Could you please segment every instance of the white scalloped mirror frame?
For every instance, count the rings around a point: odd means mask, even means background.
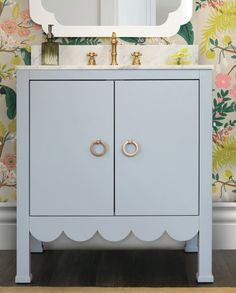
[[[193,5],[192,0],[182,0],[181,4],[177,10],[173,12],[169,13],[167,20],[164,24],[156,26],[68,26],[60,24],[57,20],[54,14],[44,9],[43,5],[41,0],[29,0],[30,10],[30,14],[33,21],[43,26],[43,31],[48,32],[48,24],[54,25],[53,32],[56,37],[110,37],[114,30],[116,32],[118,37],[170,37],[176,34],[179,30],[181,25],[185,24],[191,20],[193,12]],[[151,2],[152,0],[146,0]]]

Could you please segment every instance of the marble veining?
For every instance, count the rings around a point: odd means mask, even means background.
[[[130,65],[126,66],[113,66],[109,65],[97,66],[84,66],[70,65],[48,66],[36,65],[32,65],[30,66],[18,66],[17,69],[24,70],[180,70],[178,69],[185,70],[199,70],[203,69],[207,70],[211,70],[215,67],[212,65],[155,65],[148,65],[134,66]]]
[[[190,65],[194,65],[198,64],[198,46],[194,45],[189,46],[183,45],[144,45],[146,46],[138,45],[118,45],[117,49],[118,53],[118,58],[119,70],[125,66],[129,69],[133,59],[131,55],[133,52],[138,51],[142,53],[141,62],[144,66],[154,66],[167,65],[171,55],[176,54],[182,49],[187,49],[187,60],[189,61]],[[98,56],[96,57],[97,69],[102,65],[105,70],[104,66],[108,67],[111,63],[111,45],[98,45],[96,46],[60,46],[60,66],[69,65],[74,65],[82,67],[87,67],[88,61],[87,53],[92,52],[96,52]],[[41,65],[41,46],[37,45],[38,46],[32,46],[31,65]]]

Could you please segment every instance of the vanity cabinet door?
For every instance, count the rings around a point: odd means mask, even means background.
[[[198,215],[199,187],[199,92],[199,82],[195,80],[178,80],[164,81],[124,81],[116,82],[115,112],[116,137],[115,142],[115,173],[116,177],[115,194],[115,215]],[[136,155],[137,146],[139,149]]]
[[[109,81],[31,81],[30,86],[30,211],[31,215],[65,216],[110,215],[114,214],[113,150],[114,114],[114,83]],[[91,143],[102,140],[96,144],[90,149]]]

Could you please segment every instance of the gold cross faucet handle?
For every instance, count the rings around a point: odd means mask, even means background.
[[[141,62],[140,57],[143,56],[142,53],[138,52],[134,52],[130,55],[133,57],[134,57],[132,65],[141,65]]]
[[[88,65],[96,65],[96,61],[95,57],[99,56],[96,54],[98,53],[93,52],[89,52],[87,55],[89,58]]]

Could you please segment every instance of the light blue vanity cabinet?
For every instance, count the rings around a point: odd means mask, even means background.
[[[116,215],[156,215],[163,216],[198,215],[199,191],[198,185],[199,159],[199,80],[152,80],[150,81],[119,81],[115,83],[115,175],[116,179],[115,190],[115,197]],[[133,140],[139,144],[139,153],[133,158],[125,157],[121,151],[121,147],[125,140]]]
[[[30,215],[35,216],[69,216],[78,215],[82,216],[95,215],[112,216],[114,212],[114,154],[113,150],[114,134],[114,85],[113,81],[44,81],[30,81],[30,200]],[[109,148],[106,154],[101,158],[92,156],[90,152],[90,144],[99,139],[105,141]]]
[[[72,68],[23,67],[18,70],[17,77],[18,107],[18,145],[17,149],[18,167],[17,250],[17,270],[16,283],[26,283],[31,281],[30,266],[30,234],[40,241],[53,241],[63,232],[70,238],[77,241],[89,240],[97,231],[108,241],[121,241],[132,231],[138,238],[148,241],[157,239],[166,231],[173,239],[191,242],[193,238],[198,239],[199,253],[198,282],[213,282],[212,264],[211,155],[211,103],[212,73],[210,67],[196,66],[194,67],[169,67],[133,70],[95,70]]]

